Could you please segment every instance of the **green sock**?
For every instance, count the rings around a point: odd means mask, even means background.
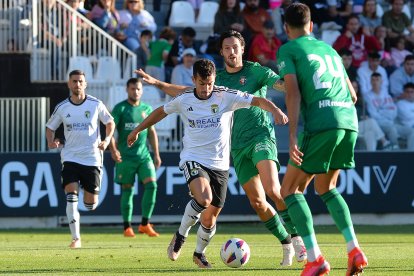
[[[316,240],[313,225],[313,221],[311,212],[305,198],[303,194],[292,194],[285,198],[285,202],[288,208],[288,212],[290,217],[292,221],[296,227],[298,233],[303,239],[305,245],[308,251],[315,249],[317,253],[319,250]],[[316,253],[316,257],[318,257]]]
[[[156,200],[157,187],[157,183],[153,181],[145,184],[144,185],[144,190],[142,198],[141,206],[142,210],[142,217],[144,217],[150,219],[152,215],[154,208]]]
[[[276,237],[277,237],[280,242],[281,242],[289,238],[289,235],[281,222],[278,215],[277,214],[265,222],[264,223],[267,229]]]
[[[293,234],[297,234],[297,230],[290,217],[287,209],[286,209],[282,211],[278,211],[283,220],[285,224],[285,228],[286,228],[288,233],[292,235]]]
[[[339,192],[335,188],[320,196],[321,198],[327,206],[329,212],[335,223],[337,227],[344,237],[347,243],[353,240],[357,240],[353,228],[353,224],[351,218],[350,212],[347,204]]]
[[[121,212],[123,219],[124,222],[131,222],[132,220],[133,206],[133,187],[129,187],[127,188],[122,186],[121,191]]]

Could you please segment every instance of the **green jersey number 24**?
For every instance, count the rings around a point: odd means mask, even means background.
[[[322,81],[322,76],[327,72],[334,78],[340,78],[341,84],[343,89],[346,89],[345,83],[345,79],[342,62],[340,58],[336,56],[325,55],[324,57],[314,54],[310,54],[306,56],[310,62],[319,62],[319,68],[314,72],[313,77],[313,82],[316,90],[321,89],[332,88],[332,80],[334,79],[329,80],[329,78],[323,78],[327,81]]]

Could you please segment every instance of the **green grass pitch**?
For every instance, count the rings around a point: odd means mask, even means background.
[[[154,275],[192,275],[196,274],[211,275],[300,275],[303,264],[295,263],[290,267],[280,267],[279,264],[282,254],[281,246],[273,236],[269,234],[263,225],[259,223],[237,224],[218,224],[217,232],[206,253],[213,266],[212,270],[200,270],[192,262],[192,253],[195,247],[195,235],[197,227],[193,228],[184,246],[180,258],[174,263],[166,257],[166,248],[178,225],[155,225],[160,234],[159,238],[153,238],[140,234],[134,239],[122,237],[122,226],[117,227],[97,226],[91,227],[81,226],[83,249],[72,250],[68,248],[70,237],[68,226],[55,229],[24,229],[0,230],[0,274],[11,275],[106,275],[137,274]],[[373,276],[414,275],[414,225],[405,226],[355,226],[360,243],[369,260],[369,265],[364,274]],[[345,245],[343,239],[334,226],[318,226],[315,231],[322,251],[333,267],[330,275],[345,275],[347,262]],[[249,244],[251,251],[250,261],[245,267],[238,269],[227,268],[221,261],[219,251],[222,244],[230,237],[242,238]]]

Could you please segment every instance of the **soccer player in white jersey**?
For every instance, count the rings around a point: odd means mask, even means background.
[[[174,98],[168,103],[156,109],[139,125],[129,134],[127,143],[130,147],[136,140],[140,132],[165,118],[168,114],[179,113],[184,123],[183,149],[180,155],[180,169],[183,171],[192,196],[186,207],[179,229],[174,235],[167,251],[169,258],[174,261],[179,257],[182,246],[191,229],[200,219],[200,226],[197,233],[197,243],[193,258],[194,262],[201,268],[212,268],[204,253],[216,230],[216,220],[225,202],[229,173],[230,151],[230,137],[234,110],[256,106],[272,113],[276,123],[281,124],[287,124],[287,116],[271,102],[264,98],[256,97],[250,94],[220,86],[215,86],[216,69],[213,62],[206,59],[200,59],[193,65],[193,80],[195,87],[180,94]]]
[[[62,173],[61,171],[62,183],[66,196],[67,203],[66,210],[69,226],[72,237],[70,248],[81,248],[80,227],[80,215],[78,209],[78,201],[79,187],[84,190],[83,202],[86,208],[91,211],[97,208],[99,200],[98,195],[100,190],[103,159],[103,152],[108,145],[115,129],[113,118],[103,103],[99,100],[89,95],[85,95],[86,82],[84,73],[79,70],[75,70],[69,73],[68,86],[71,92],[71,96],[57,105],[54,111],[46,125],[46,136],[49,149],[53,149],[61,147],[59,140],[55,138],[55,131],[63,122],[65,139],[65,143],[61,151]],[[106,137],[102,142],[99,131],[101,121],[106,127]]]

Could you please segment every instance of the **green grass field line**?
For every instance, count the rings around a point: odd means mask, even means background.
[[[199,270],[192,262],[192,253],[195,247],[195,235],[197,227],[193,228],[190,235],[183,248],[182,254],[176,262],[170,261],[166,255],[166,248],[178,225],[156,225],[156,229],[162,234],[157,238],[140,235],[133,239],[123,237],[121,226],[111,227],[103,226],[81,227],[83,249],[69,250],[70,236],[68,227],[52,229],[20,229],[0,230],[0,274],[11,275],[117,275],[192,275],[196,274],[209,275],[252,275],[256,276],[267,275],[299,275],[304,264],[296,263],[288,268],[278,266],[282,253],[281,247],[274,237],[270,235],[262,224],[249,223],[247,224],[219,224],[214,238],[207,251],[208,258],[213,265],[213,270]],[[355,228],[361,245],[369,259],[369,265],[364,274],[373,276],[414,275],[414,224],[405,226],[356,226]],[[345,275],[347,261],[345,245],[343,239],[334,226],[320,226],[315,229],[322,252],[332,265],[331,275]],[[251,247],[251,257],[249,263],[241,269],[232,269],[225,266],[219,256],[220,247],[230,237],[243,238]]]

